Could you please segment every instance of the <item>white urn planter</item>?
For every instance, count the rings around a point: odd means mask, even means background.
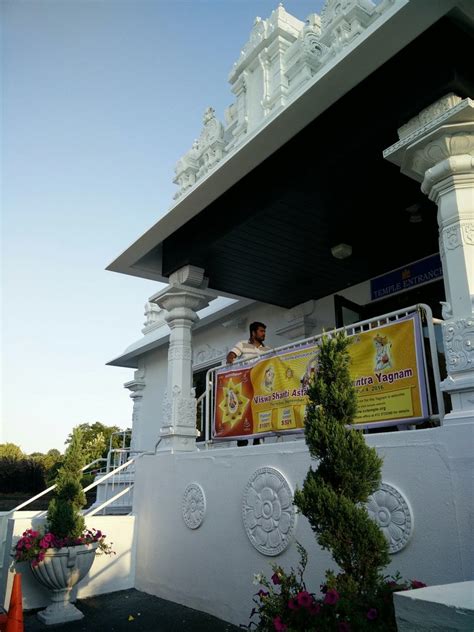
[[[34,577],[44,586],[52,591],[52,602],[46,609],[39,612],[37,616],[46,626],[80,619],[85,616],[70,602],[70,592],[74,585],[83,579],[92,566],[99,543],[94,543],[46,550],[44,560],[35,566],[30,565]]]

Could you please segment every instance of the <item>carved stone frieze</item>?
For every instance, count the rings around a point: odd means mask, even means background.
[[[196,423],[196,397],[177,397],[172,401],[176,411],[176,413],[174,417],[180,426],[184,426],[195,427]]]
[[[293,503],[293,496],[292,491],[286,479],[281,472],[271,467],[264,467],[255,471],[249,480],[244,491],[242,506],[243,523],[248,537],[253,546],[260,552],[269,556],[276,556],[286,549],[291,541],[294,531],[296,518]]]
[[[423,124],[417,116],[412,119],[405,125],[398,129],[398,133],[400,140],[395,143],[383,151],[383,156],[400,165],[400,156],[402,150],[406,150],[418,141],[445,124],[464,122],[469,120],[474,103],[470,98],[462,99],[456,95],[450,93],[424,110]],[[429,119],[430,114],[433,118]]]
[[[144,307],[144,311],[145,319],[144,326],[141,331],[144,335],[155,329],[164,325],[165,323],[163,310],[157,305],[147,300]]]
[[[190,483],[186,488],[183,495],[182,506],[182,513],[183,519],[187,527],[193,530],[199,528],[203,522],[206,511],[206,498],[202,487],[196,483]]]
[[[444,228],[442,232],[442,236],[443,246],[445,250],[454,250],[459,247],[464,246],[470,246],[474,245],[474,222],[460,222],[460,223]]]
[[[422,110],[415,116],[397,130],[400,139],[404,139],[427,128],[436,120],[441,120],[442,116],[449,112],[462,101],[462,98],[453,93],[449,93],[440,99]]]
[[[474,133],[470,133],[466,131],[452,134],[448,133],[440,136],[419,149],[415,151],[412,161],[412,170],[423,176],[429,176],[429,180],[433,183],[452,174],[468,172],[472,166],[469,156],[474,156]],[[440,163],[442,163],[435,172],[427,175],[427,171]],[[466,156],[464,160],[458,158],[453,160],[455,156]]]
[[[348,45],[365,30],[378,15],[375,5],[371,0],[327,0],[327,1],[321,13],[322,34],[321,39],[324,44],[336,52]]]
[[[170,360],[190,360],[192,355],[191,348],[188,346],[182,346],[174,345],[169,347],[168,358]]]
[[[264,123],[265,118],[287,105],[289,98],[295,96],[316,73],[358,37],[393,4],[394,0],[381,0],[376,4],[370,0],[327,0],[320,16],[315,13],[309,15],[306,24],[286,11],[282,3],[275,9],[267,19],[256,17],[249,36],[229,74],[229,81],[236,100],[225,112],[225,129],[216,118],[212,107],[205,111],[204,126],[198,141],[193,146],[178,162],[175,169],[176,175],[174,181],[179,187],[175,199],[186,193],[203,177],[227,155],[233,152],[245,141],[249,133]]]
[[[407,500],[398,489],[387,483],[382,483],[379,488],[374,494],[370,496],[366,504],[369,515],[378,525],[389,543],[389,552],[392,554],[399,552],[406,546],[413,532],[413,517],[412,512]]]
[[[200,365],[204,365],[214,360],[220,360],[226,355],[227,349],[215,348],[208,344],[203,345],[194,350],[193,355],[193,366]]]
[[[449,373],[453,373],[470,369],[474,369],[474,317],[462,319],[454,319],[443,323],[443,334],[447,368]]]
[[[170,426],[172,423],[172,404],[167,392],[165,392],[162,405],[163,421],[163,426]]]

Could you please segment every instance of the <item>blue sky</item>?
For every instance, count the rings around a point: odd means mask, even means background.
[[[0,440],[15,442],[26,452],[64,449],[64,441],[75,424],[98,421],[123,427],[130,426],[132,404],[122,384],[133,377],[132,370],[106,367],[105,363],[142,335],[144,301],[160,287],[156,283],[105,271],[104,267],[169,209],[176,187],[172,184],[174,164],[201,132],[203,111],[211,104],[222,121],[233,96],[226,78],[249,34],[256,15],[266,18],[277,5],[277,0],[189,0],[4,0],[0,4],[2,27],[2,142],[1,165],[2,187],[2,384],[1,388],[3,433]],[[321,10],[322,0],[288,0],[283,6],[300,19]]]

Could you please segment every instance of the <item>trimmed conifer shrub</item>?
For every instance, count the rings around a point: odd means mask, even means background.
[[[305,437],[311,455],[318,463],[315,469],[310,467],[302,489],[295,493],[295,504],[307,518],[321,547],[330,551],[341,571],[338,575],[327,572],[328,586],[359,600],[364,600],[378,590],[381,579],[380,571],[389,563],[388,544],[381,530],[370,518],[364,505],[370,495],[376,491],[380,483],[382,460],[373,448],[368,447],[361,431],[350,428],[356,413],[356,397],[349,371],[350,357],[348,351],[349,340],[343,331],[331,336],[323,336],[320,346],[318,371],[309,389],[309,401],[305,422]]]
[[[74,539],[82,537],[85,528],[84,519],[80,512],[81,508],[86,504],[86,498],[81,484],[82,476],[82,468],[85,464],[81,446],[81,430],[75,429],[72,434],[71,441],[65,453],[64,460],[57,477],[53,498],[50,502],[47,515],[47,526],[49,531],[59,538],[67,538]]]

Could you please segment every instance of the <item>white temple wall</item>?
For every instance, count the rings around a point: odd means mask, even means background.
[[[252,604],[252,596],[259,588],[252,583],[254,573],[261,572],[271,576],[270,565],[273,561],[287,569],[298,562],[294,538],[302,543],[310,553],[306,579],[309,590],[317,591],[326,571],[331,565],[329,554],[318,549],[306,518],[297,515],[294,533],[286,550],[274,557],[265,556],[253,547],[244,529],[242,507],[246,484],[257,469],[264,467],[275,468],[284,476],[292,490],[303,482],[311,460],[303,440],[289,442],[179,454],[162,453],[153,457],[145,457],[138,463],[135,505],[137,520],[137,555],[136,588],[213,614],[235,624],[247,623]],[[430,585],[468,580],[472,577],[473,561],[471,542],[472,503],[466,501],[473,494],[468,472],[472,466],[472,429],[467,425],[369,435],[366,440],[384,457],[383,482],[395,488],[407,504],[410,519],[403,525],[411,534],[404,548],[392,556],[388,572],[400,571],[405,578],[421,580]],[[191,529],[184,523],[183,510],[186,506],[185,491],[190,482],[202,487],[206,505],[201,526]]]
[[[145,355],[144,360],[144,377],[146,385],[142,392],[143,394],[139,413],[138,430],[138,434],[134,423],[133,431],[134,439],[134,446],[136,450],[145,451],[152,450],[159,438],[159,431],[162,421],[162,407],[164,395],[167,384],[167,363],[168,345],[150,352]]]

